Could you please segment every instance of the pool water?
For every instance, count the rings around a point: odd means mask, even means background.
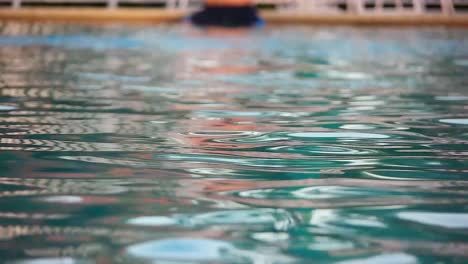
[[[468,29],[284,26],[243,32],[201,31],[185,26],[157,25],[80,25],[1,23],[0,33],[0,262],[29,264],[110,263],[242,263],[265,264],[294,263],[389,263],[394,264],[433,263],[468,263]]]

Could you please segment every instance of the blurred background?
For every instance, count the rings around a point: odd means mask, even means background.
[[[254,0],[255,4],[262,10],[269,10],[277,12],[316,13],[340,14],[347,13],[357,14],[370,13],[396,13],[400,14],[429,13],[437,13],[447,15],[452,14],[467,13],[468,9],[468,0]],[[91,7],[115,9],[116,8],[147,8],[164,9],[193,10],[199,8],[202,4],[203,0],[0,0],[0,6],[4,8],[45,7],[65,7],[69,8],[84,7]]]

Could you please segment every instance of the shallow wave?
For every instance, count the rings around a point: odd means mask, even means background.
[[[287,263],[463,263],[467,261],[468,152],[466,70],[468,39],[466,29],[406,29],[301,27],[267,28],[240,36],[226,36],[180,26],[93,26],[3,23],[0,28],[0,181],[0,259],[8,263]]]

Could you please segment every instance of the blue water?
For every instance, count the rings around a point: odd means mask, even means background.
[[[285,26],[242,32],[202,31],[185,26],[155,25],[149,26],[95,26],[50,24],[0,23],[0,263],[44,264],[174,263],[250,263],[254,264],[309,263],[365,264],[468,263],[468,29],[409,28]]]

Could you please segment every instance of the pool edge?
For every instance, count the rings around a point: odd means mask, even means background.
[[[173,23],[181,21],[187,12],[174,10],[156,9],[125,9],[121,8],[113,10],[102,9],[98,8],[33,8],[11,9],[0,9],[0,20],[46,21],[75,22],[102,23],[100,22],[145,23]],[[387,14],[374,15],[370,14],[361,15],[343,14],[339,15],[335,14],[326,14],[322,15],[314,14],[281,13],[268,11],[262,11],[261,14],[267,23],[278,25],[283,24],[302,24],[357,25],[372,26],[374,25],[385,26],[460,26],[464,27],[468,26],[468,15],[423,14],[419,15],[409,14],[405,15]]]

